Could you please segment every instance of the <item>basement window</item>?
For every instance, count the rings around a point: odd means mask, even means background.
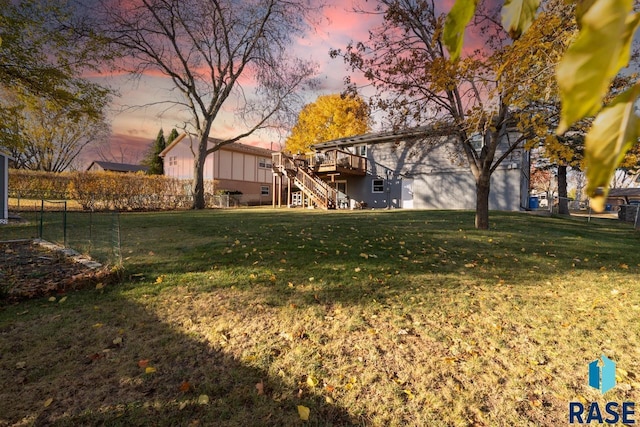
[[[261,195],[266,196],[268,196],[270,194],[270,190],[269,186],[261,186]]]
[[[376,179],[372,181],[372,193],[383,193],[384,191],[384,180],[380,179]]]

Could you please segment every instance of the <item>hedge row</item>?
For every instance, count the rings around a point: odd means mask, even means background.
[[[9,173],[9,196],[17,198],[38,199],[74,199],[86,210],[148,210],[173,209],[190,206],[192,201],[191,190],[191,182],[157,175],[105,172],[77,172],[53,173],[12,169]],[[208,181],[205,185],[205,192],[210,194],[214,192],[215,182]]]

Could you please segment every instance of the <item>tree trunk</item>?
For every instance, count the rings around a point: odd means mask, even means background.
[[[567,194],[568,196],[567,187],[567,165],[559,165],[557,177],[558,181],[558,213],[562,215],[569,215],[568,201]]]
[[[205,135],[204,142],[199,141],[198,147],[195,152],[194,165],[193,194],[192,209],[203,209],[206,207],[204,189],[204,167],[207,154],[206,150],[207,148],[207,138]]]
[[[476,229],[487,230],[489,229],[489,204],[490,182],[490,176],[485,176],[486,171],[483,171],[476,181],[476,208],[475,225]]]

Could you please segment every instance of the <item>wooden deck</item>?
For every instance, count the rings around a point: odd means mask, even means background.
[[[367,158],[355,155],[351,153],[337,149],[333,149],[325,152],[313,155],[308,159],[310,168],[320,175],[337,173],[345,175],[362,176],[366,175],[367,167]]]

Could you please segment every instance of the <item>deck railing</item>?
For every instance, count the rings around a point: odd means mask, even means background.
[[[367,169],[367,158],[344,151],[336,149],[332,149],[322,153],[320,153],[310,156],[310,164],[314,169],[322,171],[343,169],[356,171],[365,173]]]

